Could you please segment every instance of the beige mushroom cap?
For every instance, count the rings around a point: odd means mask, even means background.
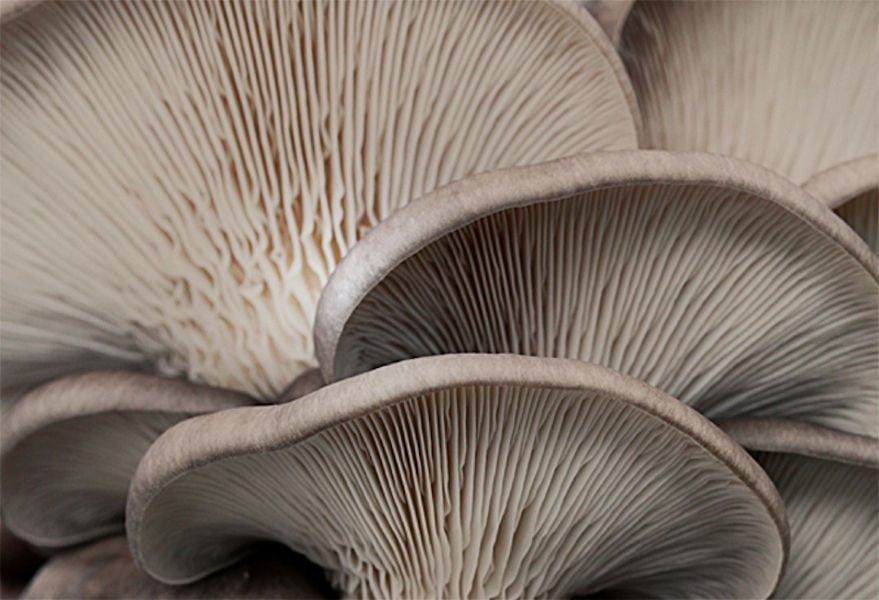
[[[749,163],[715,155],[636,151],[591,154],[478,176],[452,184],[398,211],[356,245],[335,271],[322,296],[315,328],[316,347],[326,382],[407,358],[455,352],[508,353],[578,359],[612,368],[653,385],[711,417],[757,415],[789,417],[879,437],[879,261],[859,237],[822,204],[790,181]]]
[[[791,529],[791,550],[783,576],[774,594],[775,598],[879,598],[879,440],[786,420],[751,418],[724,421],[717,423],[737,441],[754,452],[755,457],[773,480],[784,501]]]
[[[337,262],[367,229],[410,200],[467,174],[550,159],[588,150],[635,148],[638,134],[637,107],[620,59],[587,11],[556,2],[292,2],[119,2],[46,2],[3,24],[3,60],[0,66],[0,167],[3,173],[2,218],[2,385],[55,378],[73,364],[97,367],[149,364],[164,374],[186,374],[190,380],[246,391],[267,400],[315,361],[310,333],[319,292]]]
[[[815,175],[804,184],[804,189],[830,207],[862,237],[875,254],[879,254],[879,154],[873,154],[836,165]]]
[[[252,404],[255,400],[239,393],[131,372],[107,371],[69,376],[37,388],[21,399],[3,416],[1,453],[3,483],[0,489],[4,524],[18,536],[35,545],[48,548],[69,546],[122,530],[127,492],[131,477],[146,449],[161,433],[174,424],[193,415]]]
[[[128,535],[136,561],[152,576],[170,583],[190,582],[240,558],[255,540],[279,541],[326,568],[336,586],[350,596],[405,597],[529,597],[597,593],[686,597],[766,597],[775,585],[784,559],[786,531],[784,511],[769,480],[747,454],[699,414],[652,388],[607,369],[579,362],[506,355],[457,355],[409,360],[339,382],[286,405],[238,409],[190,419],[169,430],[149,449],[133,479],[127,513]]]

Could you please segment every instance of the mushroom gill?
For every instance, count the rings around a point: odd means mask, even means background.
[[[873,439],[781,419],[752,419],[742,418],[717,423],[731,436],[751,451],[774,482],[784,502],[791,530],[791,548],[782,579],[774,593],[775,598],[879,598],[879,441]]]
[[[0,493],[4,525],[21,538],[37,546],[53,548],[73,545],[122,530],[126,499],[130,480],[144,452],[161,433],[174,424],[193,415],[250,404],[255,401],[243,394],[135,373],[114,372],[93,372],[65,377],[37,388],[21,399],[3,416],[1,452],[3,484]]]
[[[746,453],[695,411],[650,387],[606,369],[580,362],[505,355],[460,355],[417,359],[385,367],[329,386],[289,404],[229,410],[188,420],[169,430],[150,448],[133,479],[127,513],[128,535],[136,562],[156,579],[171,583],[191,582],[241,557],[256,540],[280,541],[327,569],[335,586],[349,596],[402,597],[531,597],[599,593],[680,597],[766,597],[777,583],[785,552],[786,524],[776,491]]]
[[[879,42],[879,2],[731,1],[680,2],[655,0],[634,3],[622,29],[619,47],[637,94],[644,121],[643,147],[685,151],[700,151],[730,155],[761,164],[800,183],[824,168],[879,150]]]
[[[326,382],[415,356],[463,352],[509,353],[576,359],[600,364],[647,382],[713,418],[751,414],[789,417],[879,437],[879,260],[829,209],[787,180],[750,163],[712,155],[637,151],[592,154],[478,176],[457,182],[399,210],[356,245],[334,273],[321,298],[315,329],[318,354]]]
[[[45,2],[3,23],[0,74],[0,167],[2,171],[2,385],[42,381],[82,366],[154,365],[160,371],[269,398],[314,362],[310,333],[319,291],[336,263],[365,231],[407,201],[461,176],[502,166],[526,164],[587,150],[631,148],[637,144],[637,108],[624,68],[604,35],[586,11],[551,2],[182,2],[118,2]]]

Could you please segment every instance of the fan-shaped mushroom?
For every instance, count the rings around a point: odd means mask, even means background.
[[[638,595],[756,597],[769,595],[779,575],[786,541],[783,511],[769,480],[743,450],[690,408],[646,385],[597,366],[571,361],[505,355],[459,355],[418,359],[392,365],[329,386],[289,404],[233,410],[191,419],[167,431],[147,452],[132,483],[126,524],[135,560],[152,576],[169,583],[188,583],[238,559],[255,539],[283,542],[329,570],[335,585],[347,594],[386,597],[525,597],[613,591]]]
[[[451,180],[497,167],[533,163],[586,150],[632,148],[637,144],[636,104],[622,65],[600,28],[584,10],[551,2],[120,2],[45,2],[3,25],[0,73],[3,189],[2,206],[2,385],[54,377],[73,365],[156,363],[164,374],[184,372],[193,380],[272,397],[289,381],[314,363],[310,333],[318,295],[334,265],[363,232],[402,204]]]
[[[847,162],[828,169],[810,178],[803,186],[807,191],[833,209],[866,241],[875,254],[879,254],[879,153]]]
[[[72,545],[122,530],[126,498],[130,479],[147,447],[169,426],[192,415],[250,404],[254,401],[243,394],[135,373],[117,372],[92,372],[63,378],[38,388],[23,398],[3,416],[1,449],[3,486],[0,492],[4,524],[18,536],[38,546],[53,547]]]
[[[743,418],[723,421],[717,423],[740,443],[754,452],[756,458],[774,481],[785,504],[791,528],[791,549],[784,575],[773,595],[778,598],[879,598],[879,441],[797,422],[777,419]]]
[[[644,143],[647,148],[721,153],[756,162],[787,176],[799,183],[824,168],[879,150],[879,44],[875,43],[879,26],[879,3],[874,2],[720,1],[703,2],[649,1],[635,3],[623,26],[619,47],[637,94],[644,121]]]
[[[332,591],[322,579],[317,568],[291,553],[277,550],[263,550],[240,563],[196,584],[178,587],[161,584],[137,569],[132,561],[125,537],[113,537],[56,557],[42,568],[28,586],[21,598],[27,600],[112,598],[165,599],[178,599],[193,600],[197,598],[227,600],[249,598],[263,599],[276,598],[333,598]]]
[[[318,354],[326,382],[414,356],[462,352],[499,352],[578,359],[598,363],[646,381],[712,417],[758,414],[793,417],[859,433],[879,436],[879,261],[856,235],[800,187],[761,168],[737,160],[708,155],[637,151],[593,154],[479,176],[446,187],[398,211],[353,248],[334,273],[321,298],[315,330]]]

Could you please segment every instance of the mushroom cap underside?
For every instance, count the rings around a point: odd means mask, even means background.
[[[767,596],[775,585],[783,560],[786,533],[783,511],[768,480],[747,454],[691,409],[647,386],[603,368],[574,361],[525,357],[465,355],[423,358],[392,365],[326,387],[287,405],[232,410],[183,422],[163,435],[147,453],[134,478],[129,499],[127,525],[134,556],[142,568],[162,581],[181,583],[194,580],[240,558],[255,539],[282,542],[327,569],[336,587],[350,595],[405,596],[534,596],[607,591],[674,596]]]

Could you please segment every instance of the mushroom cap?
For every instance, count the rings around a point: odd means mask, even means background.
[[[879,457],[879,440],[786,420],[752,418],[719,421],[718,425],[744,446],[754,451],[754,455],[775,483],[785,504],[791,529],[791,549],[783,576],[774,594],[778,598],[879,598]]]
[[[837,165],[815,175],[804,184],[804,189],[833,209],[863,238],[874,253],[879,254],[879,154],[873,154]]]
[[[596,22],[580,8],[552,2],[120,2],[46,2],[4,24],[0,90],[0,166],[3,172],[2,223],[2,385],[44,381],[72,365],[151,364],[164,374],[186,373],[188,379],[272,398],[295,376],[316,364],[310,335],[319,292],[337,262],[367,229],[411,199],[468,174],[595,150],[637,147],[638,119],[634,95],[620,60]]]
[[[879,435],[879,260],[843,222],[798,186],[753,164],[713,155],[637,151],[592,154],[479,176],[450,185],[398,211],[356,245],[335,271],[322,296],[315,327],[316,348],[326,382],[410,357],[457,352],[499,352],[578,359],[607,366],[649,383],[713,418],[746,414],[793,417],[861,434]]]
[[[787,532],[783,509],[769,480],[745,452],[696,412],[651,387],[604,368],[575,361],[504,355],[460,355],[422,358],[399,363],[333,384],[289,404],[233,410],[191,419],[171,428],[148,450],[132,482],[126,522],[134,560],[151,575],[170,584],[190,582],[240,558],[255,539],[281,542],[327,569],[336,587],[348,594],[384,597],[526,597],[601,592],[678,597],[766,597],[776,584],[784,557]]]
[[[254,403],[253,399],[239,393],[131,372],[103,371],[65,377],[35,389],[4,414],[0,444],[3,484],[0,490],[4,524],[19,537],[35,545],[46,548],[69,546],[122,530],[126,498],[130,479],[147,447],[165,430],[179,421],[194,415]]]
[[[23,594],[23,600],[114,598],[173,599],[222,598],[228,600],[250,598],[334,598],[328,584],[324,582],[318,569],[288,551],[264,550],[225,570],[199,583],[187,586],[168,586],[156,581],[137,569],[131,558],[125,537],[112,537],[55,557],[38,572]]]
[[[728,1],[697,2],[651,1],[635,3],[628,15],[618,45],[636,91],[644,120],[643,147],[684,151],[703,151],[734,156],[761,164],[801,183],[819,170],[879,150],[879,44],[875,43],[879,24],[879,2],[750,2]]]

